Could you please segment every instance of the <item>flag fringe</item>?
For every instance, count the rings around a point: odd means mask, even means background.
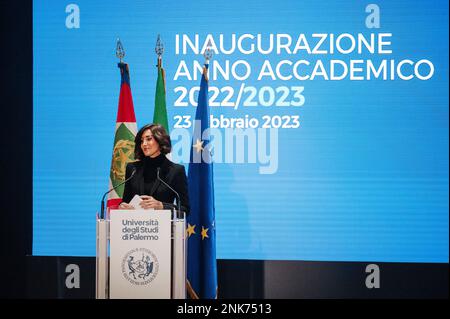
[[[158,65],[157,63],[158,70],[161,69],[163,80],[164,90],[165,95],[166,93],[166,88],[165,71],[163,67],[162,69],[162,58],[158,58]]]
[[[188,279],[186,279],[186,283],[188,295],[189,295],[190,299],[200,299],[198,295],[193,288],[190,283]],[[218,287],[216,287],[216,294],[214,299],[218,299]]]
[[[187,291],[190,298],[191,299],[199,299],[198,295],[197,294],[191,285],[188,279],[186,279]]]
[[[207,73],[207,69],[205,65],[203,68],[203,75],[205,78],[206,82],[210,82],[209,81]]]

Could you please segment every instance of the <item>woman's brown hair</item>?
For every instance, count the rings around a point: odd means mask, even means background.
[[[150,129],[152,136],[160,146],[160,151],[165,155],[171,152],[171,144],[170,137],[163,126],[159,124],[147,124],[140,129],[135,138],[135,147],[134,152],[136,160],[142,160],[145,156],[141,148],[141,142],[142,136],[146,130]]]

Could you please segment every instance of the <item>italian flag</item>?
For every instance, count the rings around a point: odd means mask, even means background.
[[[137,127],[131,91],[129,69],[128,64],[124,63],[118,63],[121,75],[121,84],[115,132],[114,145],[112,155],[110,174],[109,185],[110,189],[116,186],[125,180],[125,171],[127,163],[134,161],[134,140],[137,133]],[[121,186],[109,193],[107,204],[108,209],[116,209],[122,200],[124,189],[124,185]]]

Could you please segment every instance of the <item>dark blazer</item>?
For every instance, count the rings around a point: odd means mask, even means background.
[[[150,194],[144,194],[144,165],[142,161],[135,161],[137,162],[127,163],[126,172],[125,180],[131,176],[133,169],[137,169],[135,175],[130,181],[126,182],[122,200],[127,203],[129,203],[135,195],[149,195],[162,202],[164,206],[164,209],[171,209],[177,206],[173,204],[176,197],[173,192],[158,180],[155,181]],[[181,210],[186,212],[188,215],[190,207],[189,202],[187,179],[184,166],[172,162],[165,157],[160,167],[160,178],[169,185],[179,194],[181,201]]]

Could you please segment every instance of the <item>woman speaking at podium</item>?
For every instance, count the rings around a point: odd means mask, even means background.
[[[171,162],[166,156],[171,150],[171,143],[170,138],[163,126],[156,124],[147,124],[139,130],[135,138],[135,149],[134,151],[136,162],[128,163],[126,169],[125,180],[131,177],[134,171],[134,176],[125,183],[124,194],[119,209],[133,209],[139,207],[133,207],[130,202],[136,194],[143,200],[139,204],[140,208],[147,209],[152,208],[156,210],[163,209],[171,209],[175,207],[173,203],[176,198],[175,193],[163,184],[160,180],[164,181],[179,194],[180,200],[181,210],[189,214],[189,202],[187,182],[184,166]]]

